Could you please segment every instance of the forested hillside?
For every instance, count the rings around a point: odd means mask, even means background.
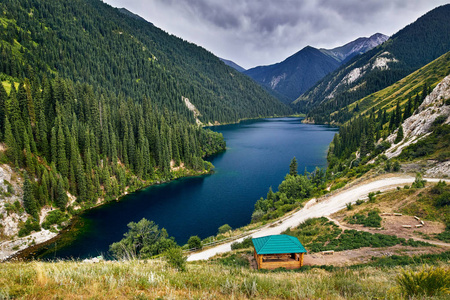
[[[198,117],[203,123],[232,122],[245,118],[288,114],[290,110],[245,76],[227,66],[212,54],[201,48],[166,33],[146,21],[113,8],[97,0],[54,1],[46,0],[15,1],[7,0],[0,3],[0,125],[0,163],[11,164],[19,188],[24,191],[1,191],[0,206],[0,229],[5,218],[19,224],[19,235],[25,235],[45,225],[47,229],[66,220],[77,210],[110,200],[147,185],[188,175],[202,174],[210,170],[211,164],[201,159],[225,149],[225,143],[221,134],[203,129],[196,124],[192,108],[187,108],[184,99],[188,98],[200,113]],[[43,220],[39,220],[42,207],[57,207]],[[31,217],[27,219],[20,204]],[[5,238],[1,229],[0,238]]]
[[[32,0],[18,1],[8,0],[0,2],[0,9],[3,13],[0,19],[4,28],[1,32],[1,49],[0,72],[21,80],[35,76],[41,79],[44,74],[51,78],[58,76],[78,82],[91,84],[97,92],[118,94],[137,100],[147,97],[161,109],[164,105],[170,111],[185,116],[190,121],[194,121],[193,115],[185,106],[181,97],[187,97],[201,113],[200,120],[204,122],[233,122],[246,118],[287,114],[290,110],[267,93],[250,79],[227,66],[211,53],[197,46],[170,35],[157,28],[150,23],[123,13],[98,0],[78,0],[70,1]]]
[[[405,137],[402,124],[407,119],[418,114],[422,103],[436,86],[440,82],[449,74],[450,68],[450,52],[436,60],[382,91],[372,94],[334,115],[343,121],[351,119],[341,126],[339,134],[335,135],[328,154],[329,170],[334,173],[347,172],[352,168],[364,165],[388,149],[393,145],[397,145]],[[430,132],[444,132],[444,134],[431,142],[415,156],[411,158],[435,154],[439,162],[448,160],[449,154],[445,149],[448,145],[448,139],[443,137],[448,131],[448,125],[441,126],[449,116],[439,112],[449,104],[448,100],[443,96],[438,96],[440,103],[428,106],[439,116],[439,120],[435,122],[428,115],[429,120],[420,120],[424,124],[429,121],[434,124],[430,127]],[[441,148],[433,149],[433,143],[444,143]],[[394,167],[388,160],[385,165],[388,171]],[[386,138],[394,133],[395,138],[388,139]],[[409,143],[413,142],[412,137],[408,137]],[[397,162],[397,169],[400,167]],[[383,155],[383,159],[388,159]]]
[[[450,50],[450,5],[444,5],[429,12],[391,37],[388,41],[364,54],[355,58],[326,77],[294,102],[296,109],[300,111],[308,111],[308,117],[312,119],[317,123],[335,122],[332,113],[370,94],[387,87]]]

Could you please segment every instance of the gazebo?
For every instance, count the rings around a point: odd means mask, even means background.
[[[285,235],[271,235],[258,238],[253,238],[252,240],[254,247],[254,256],[257,262],[258,269],[274,269],[282,267],[289,269],[295,269],[300,268],[303,264],[303,256],[307,251],[296,237]]]

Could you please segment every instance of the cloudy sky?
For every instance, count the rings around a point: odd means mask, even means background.
[[[102,0],[115,7],[124,7],[146,19],[165,31],[202,46],[220,57],[232,60],[245,68],[276,63],[281,61],[308,45],[320,48],[332,48],[342,45],[359,37],[368,36],[378,32],[388,35],[392,35],[405,26],[413,22],[419,17],[437,6],[448,3],[449,0],[115,0],[114,0]]]

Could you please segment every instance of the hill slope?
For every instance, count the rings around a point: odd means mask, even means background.
[[[2,24],[5,28],[1,36],[3,49],[0,70],[10,76],[19,78],[30,77],[35,73],[52,77],[57,76],[94,85],[99,91],[120,94],[136,99],[149,98],[155,103],[190,118],[194,122],[192,114],[185,105],[181,97],[187,97],[200,113],[199,119],[205,122],[234,122],[240,119],[290,113],[287,108],[248,78],[224,65],[219,58],[202,48],[166,33],[151,24],[97,0],[78,0],[66,2],[32,0],[24,2],[20,1],[5,1],[0,4],[0,8],[4,13],[1,19]]]
[[[352,60],[329,75],[295,101],[296,109],[304,111],[309,110],[309,116],[317,122],[327,122],[332,120],[329,116],[332,112],[348,105],[361,98],[386,87],[442,55],[450,50],[450,5],[443,5],[429,12],[391,37],[387,42]]]

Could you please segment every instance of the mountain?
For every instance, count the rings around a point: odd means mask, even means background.
[[[0,2],[0,129],[0,241],[7,236],[26,236],[42,227],[54,231],[55,225],[67,221],[76,213],[144,187],[186,176],[210,173],[212,164],[202,159],[225,149],[224,136],[198,125],[240,121],[240,119],[289,114],[289,108],[267,93],[251,79],[227,66],[211,53],[202,48],[166,33],[139,17],[114,8],[98,0],[75,0],[69,1],[35,0],[19,1],[7,0]],[[11,207],[15,207],[4,216],[3,207]]]
[[[240,72],[242,72],[246,71],[246,69],[242,67],[230,60],[225,60],[227,59],[220,58],[220,60],[221,60],[227,65],[231,67]]]
[[[360,56],[355,57],[335,71],[324,78],[308,91],[299,97],[293,104],[297,111],[308,112],[308,117],[319,123],[334,121],[332,113],[368,95],[387,87],[442,55],[450,50],[450,5],[448,4],[434,9],[401,30],[384,43]]]
[[[331,56],[337,60],[341,62],[345,62],[349,60],[353,57],[357,55],[362,54],[381,44],[385,42],[389,37],[381,33],[377,33],[369,37],[362,37],[357,39],[342,46],[331,49],[325,49],[321,48],[320,50],[324,53]]]
[[[259,66],[243,72],[269,90],[275,91],[274,96],[276,96],[285,103],[289,103],[293,101],[310,88],[321,79],[331,72],[335,70],[344,62],[358,54],[363,53],[380,44],[386,40],[387,36],[377,33],[368,38],[360,38],[343,46],[332,49],[318,49],[308,46],[288,58],[282,62],[272,65],[266,66]]]
[[[150,23],[135,15],[112,7],[98,0],[76,0],[67,2],[30,0],[25,2],[10,1],[2,2],[0,7],[4,13],[1,18],[6,29],[1,33],[5,41],[17,40],[19,44],[3,43],[4,50],[0,65],[14,77],[31,77],[28,66],[41,76],[66,78],[76,82],[91,84],[100,92],[105,91],[123,95],[137,100],[147,97],[158,106],[188,117],[194,123],[194,115],[182,99],[187,98],[198,111],[198,119],[204,123],[223,123],[234,122],[246,118],[288,114],[290,110],[247,77],[238,72],[231,71],[213,54],[198,46],[168,34]]]
[[[287,103],[291,102],[326,75],[334,70],[339,66],[339,62],[335,59],[315,48],[308,46],[291,56],[282,62],[273,65],[265,66],[259,66],[248,70],[243,73],[253,78],[257,82],[268,89],[273,90],[287,97]]]

